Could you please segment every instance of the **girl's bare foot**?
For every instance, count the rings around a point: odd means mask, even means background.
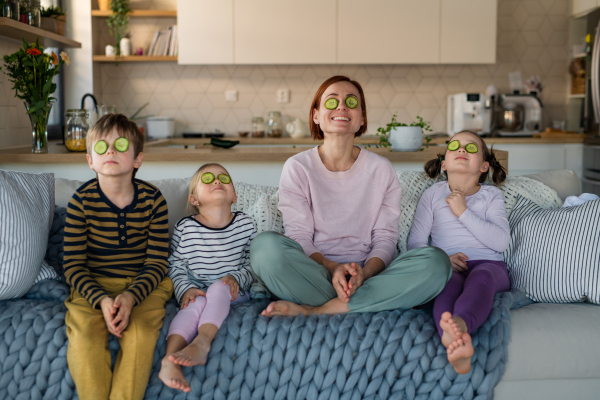
[[[444,312],[441,317],[440,326],[443,330],[442,341],[443,344],[447,349],[450,344],[454,342],[461,337],[463,333],[467,332],[467,328],[466,324],[462,318],[455,316],[453,318],[450,312]]]
[[[183,349],[169,356],[169,359],[172,363],[185,366],[189,366],[202,365],[206,364],[208,354],[211,347],[211,342],[205,340],[203,337],[197,336],[190,344]]]
[[[269,304],[266,309],[261,312],[261,315],[269,317],[280,315],[285,316],[310,315],[312,307],[304,305],[300,305],[287,301],[277,301]]]
[[[191,387],[190,387],[181,370],[180,366],[175,364],[166,357],[161,360],[161,369],[158,376],[161,381],[167,386],[171,388],[181,390],[186,393],[191,391]]]
[[[447,349],[448,359],[450,363],[458,374],[465,374],[469,372],[471,368],[471,358],[474,353],[471,337],[468,333],[463,333],[461,337],[449,345]]]

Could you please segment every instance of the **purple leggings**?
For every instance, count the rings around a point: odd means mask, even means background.
[[[510,282],[506,264],[502,261],[474,260],[467,262],[467,270],[463,272],[452,271],[451,277],[443,290],[436,298],[434,302],[433,315],[438,332],[442,336],[443,332],[439,324],[442,314],[447,311],[453,315],[461,317],[466,322],[468,334],[472,332],[483,324],[488,317],[492,307],[493,298],[496,293],[510,290]]]

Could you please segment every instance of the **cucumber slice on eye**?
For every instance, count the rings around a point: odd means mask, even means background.
[[[94,146],[94,150],[97,154],[101,155],[105,153],[108,149],[108,145],[107,144],[104,140],[99,140],[101,141],[96,142]]]
[[[469,153],[476,153],[478,152],[478,148],[474,143],[470,143],[465,146],[465,150]]]
[[[214,174],[210,173],[211,172],[206,172],[201,175],[201,181],[206,184],[209,184],[213,182],[215,178]]]
[[[447,144],[447,146],[448,150],[453,151],[457,150],[460,146],[460,142],[458,140],[454,140]]]
[[[228,175],[224,174],[219,174],[217,177],[221,183],[226,184],[227,184],[231,183],[231,179]]]
[[[330,110],[336,109],[338,106],[338,100],[334,98],[329,98],[325,103],[325,107]]]
[[[350,96],[346,98],[345,103],[348,108],[353,109],[357,107],[358,105],[358,100],[357,98],[353,96]]]
[[[125,152],[128,150],[129,146],[129,142],[127,138],[123,137],[119,137],[119,138],[115,140],[114,145],[115,149],[120,152]]]

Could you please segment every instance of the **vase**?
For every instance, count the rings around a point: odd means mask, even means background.
[[[421,127],[417,126],[401,126],[390,129],[389,140],[393,151],[417,151],[423,146],[423,136]]]
[[[32,128],[32,153],[39,154],[48,154],[47,131],[48,119],[53,102],[52,101],[47,104],[48,109],[43,111],[39,114],[35,112],[28,114]],[[32,106],[26,100],[24,103],[28,112]]]

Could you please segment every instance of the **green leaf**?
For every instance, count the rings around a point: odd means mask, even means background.
[[[45,106],[45,104],[43,101],[39,101],[32,107],[28,110],[27,114],[31,114],[34,113]]]

